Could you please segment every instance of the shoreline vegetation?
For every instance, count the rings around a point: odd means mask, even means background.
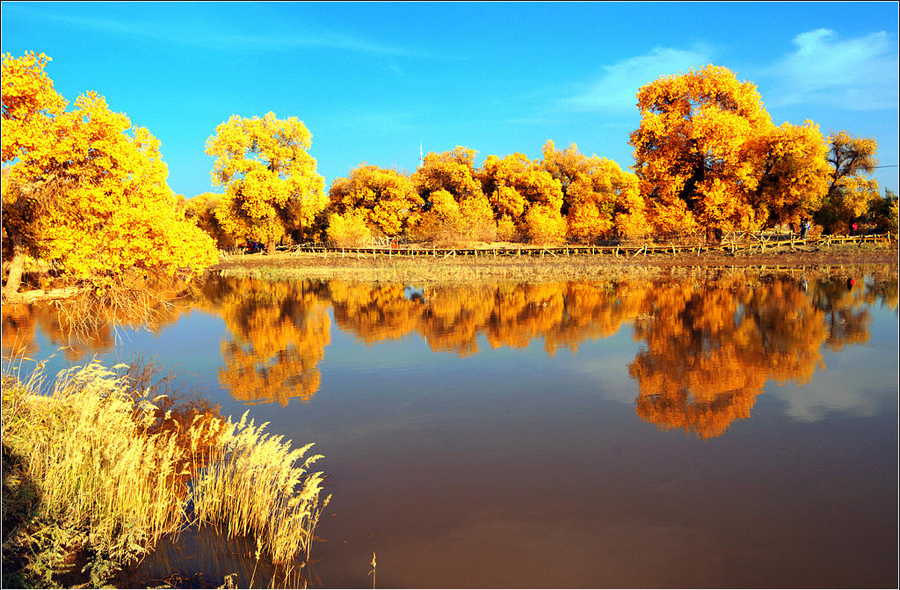
[[[865,265],[878,274],[897,274],[898,250],[896,241],[889,244],[837,245],[821,248],[732,256],[722,252],[663,254],[615,257],[608,255],[589,255],[526,257],[458,256],[438,258],[421,258],[404,256],[401,249],[390,255],[379,254],[365,255],[342,253],[339,249],[310,253],[243,254],[232,256],[209,269],[225,276],[258,278],[274,280],[327,279],[373,282],[400,282],[409,284],[466,283],[503,280],[529,282],[669,276],[706,276],[730,272],[800,270],[841,271],[840,267]]]
[[[2,392],[3,512],[3,587],[101,587],[118,582],[152,550],[159,541],[202,526],[213,526],[229,537],[255,539],[257,563],[263,555],[289,583],[301,583],[320,513],[331,497],[322,498],[323,473],[309,470],[323,456],[307,454],[312,444],[292,449],[292,442],[265,432],[245,415],[238,421],[223,418],[204,401],[182,403],[175,394],[153,392],[138,363],[106,368],[96,362],[62,372],[48,387],[41,362],[29,376],[20,375],[21,361],[5,367]]]
[[[411,282],[419,284],[478,282],[488,280],[515,280],[521,282],[645,276],[664,274],[694,274],[757,267],[761,270],[867,264],[890,264],[896,268],[898,261],[897,235],[875,241],[840,241],[807,245],[790,245],[779,243],[753,251],[731,252],[724,248],[679,247],[675,253],[661,251],[658,246],[618,253],[587,254],[584,247],[570,246],[565,256],[561,252],[564,248],[531,247],[520,244],[476,244],[463,248],[445,248],[440,256],[410,256],[405,248],[317,248],[312,251],[297,250],[253,253],[220,253],[219,262],[205,271],[225,276],[275,279],[279,280],[332,279],[378,282]],[[42,264],[33,260],[22,279],[27,290],[2,294],[4,304],[28,304],[40,301],[70,301],[95,292],[88,286],[55,285]],[[101,292],[101,298],[117,305],[128,299],[144,299],[149,292],[166,292],[165,299],[171,299],[188,288],[192,281],[187,277],[165,280],[150,273],[144,278],[125,277],[121,286]]]

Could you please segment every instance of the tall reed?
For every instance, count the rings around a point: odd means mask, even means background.
[[[319,516],[330,499],[329,495],[320,503],[324,475],[320,472],[309,472],[310,465],[321,459],[322,455],[305,456],[313,443],[291,451],[291,441],[263,432],[268,422],[256,427],[246,411],[237,424],[230,421],[222,424],[218,436],[218,444],[204,453],[193,450],[193,455],[205,465],[198,470],[193,483],[193,506],[196,517],[202,522],[224,524],[229,536],[254,536],[276,564],[289,562],[301,556],[308,558]],[[191,440],[200,440],[196,435]]]
[[[48,391],[41,391],[44,377],[37,372],[24,383],[4,377],[2,426],[3,446],[15,455],[38,492],[38,517],[72,534],[64,545],[78,545],[79,538],[95,557],[91,571],[92,582],[100,583],[112,571],[111,564],[128,562],[145,553],[163,535],[176,532],[184,519],[183,503],[188,491],[177,469],[183,455],[171,433],[147,435],[146,431],[156,421],[152,399],[133,400],[123,379],[113,371],[94,363],[62,373]]]
[[[125,366],[108,369],[94,361],[86,366],[61,373],[53,384],[46,388],[41,366],[26,379],[9,367],[3,377],[2,404],[2,436],[4,456],[4,496],[8,480],[7,457],[14,457],[19,474],[9,481],[29,481],[37,501],[9,544],[33,555],[36,532],[49,527],[64,537],[55,544],[56,556],[42,557],[40,569],[32,558],[26,577],[50,583],[76,550],[90,556],[87,570],[93,585],[106,584],[119,569],[150,551],[160,538],[201,522],[227,526],[232,535],[255,535],[277,564],[308,555],[320,509],[321,473],[308,473],[308,466],[321,456],[309,457],[298,466],[294,466],[311,445],[293,451],[280,437],[270,437],[244,418],[237,424],[207,412],[196,414],[187,434],[171,419],[172,410],[161,411],[160,396],[151,399],[150,390],[136,394],[127,377],[116,372]],[[193,501],[195,517],[187,516]],[[4,524],[7,517],[7,502],[4,498]]]

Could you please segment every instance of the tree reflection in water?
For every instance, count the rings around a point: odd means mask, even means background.
[[[237,399],[246,403],[279,403],[286,406],[290,399],[310,400],[319,389],[321,377],[318,365],[324,355],[324,349],[330,342],[330,321],[317,284],[306,282],[269,282],[252,279],[221,279],[211,282],[204,290],[219,310],[232,337],[221,344],[225,366],[219,370],[219,382]]]
[[[121,328],[143,329],[155,333],[177,321],[181,314],[190,308],[191,300],[190,292],[186,284],[180,282],[173,284],[142,284],[137,288],[123,289],[99,298],[91,294],[83,294],[70,300],[30,304],[2,305],[2,350],[4,356],[20,356],[34,354],[38,349],[35,332],[37,328],[47,336],[54,348],[63,349],[67,360],[76,361],[86,356],[110,351],[115,347],[117,330]]]
[[[529,284],[498,283],[463,286],[430,286],[412,291],[407,285],[312,281],[276,282],[245,278],[211,277],[194,295],[190,305],[221,314],[230,335],[221,345],[224,366],[219,369],[219,381],[235,399],[248,403],[288,403],[290,399],[311,400],[321,385],[320,363],[331,340],[330,307],[338,329],[369,345],[418,333],[432,350],[467,356],[478,354],[480,336],[492,347],[524,348],[540,337],[549,356],[561,348],[577,352],[582,343],[608,337],[630,323],[641,349],[627,369],[641,389],[634,408],[639,417],[664,429],[682,429],[703,439],[722,435],[735,420],[747,418],[767,380],[805,384],[823,365],[823,347],[833,350],[869,340],[870,306],[878,304],[896,309],[898,298],[896,281],[824,276],[810,280],[794,276],[737,273],[718,279],[683,278]],[[77,314],[46,306],[3,306],[3,347],[7,354],[16,342],[32,350],[36,323],[55,341],[63,342],[67,326],[77,321]],[[111,347],[114,322],[108,318],[83,347],[71,348],[72,355]],[[156,328],[177,318],[181,306],[170,305],[156,314]]]

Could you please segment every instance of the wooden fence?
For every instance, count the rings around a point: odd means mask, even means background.
[[[439,248],[391,243],[383,246],[347,247],[342,248],[320,243],[294,246],[284,249],[294,254],[305,253],[327,253],[358,257],[430,257],[435,258],[464,257],[533,257],[592,256],[635,257],[645,255],[686,254],[701,254],[711,252],[718,252],[737,255],[774,253],[840,245],[853,245],[876,244],[889,245],[897,240],[897,234],[880,234],[859,236],[825,236],[803,239],[792,236],[786,239],[777,239],[781,236],[762,236],[752,241],[727,239],[718,244],[665,244],[657,243],[602,245],[571,245],[547,247],[523,245],[519,246]]]

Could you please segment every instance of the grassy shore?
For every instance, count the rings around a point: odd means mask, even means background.
[[[292,450],[291,441],[267,434],[244,415],[239,422],[223,419],[216,412],[167,409],[165,394],[154,397],[121,374],[122,366],[109,369],[93,363],[64,373],[47,388],[40,370],[24,378],[11,369],[3,376],[2,405],[3,493],[3,587],[98,587],[113,583],[118,573],[150,552],[161,537],[174,535],[188,527],[210,524],[221,528],[231,537],[255,537],[259,554],[264,552],[273,563],[286,565],[287,575],[308,557],[319,514],[329,499],[320,500],[323,476],[308,469],[320,456],[305,456],[311,445]]]
[[[262,278],[276,280],[317,279],[334,279],[354,281],[426,284],[441,283],[461,283],[470,284],[489,281],[533,282],[667,276],[685,276],[730,270],[803,268],[808,269],[826,269],[849,265],[871,266],[879,272],[896,272],[898,259],[897,247],[894,243],[891,247],[867,245],[861,248],[856,246],[835,246],[827,249],[741,256],[731,256],[721,253],[662,255],[643,255],[625,258],[606,255],[532,258],[488,257],[417,258],[401,256],[369,256],[343,255],[339,252],[289,254],[289,253],[238,255],[221,262],[212,269],[226,276]]]

